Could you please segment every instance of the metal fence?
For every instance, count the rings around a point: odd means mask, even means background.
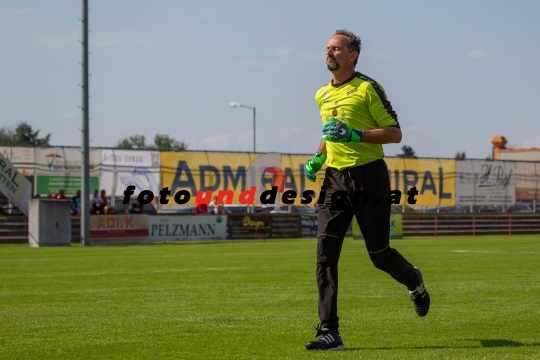
[[[501,235],[540,234],[540,214],[534,213],[523,214],[501,213],[474,213],[456,214],[434,213],[429,214],[423,213],[404,213],[403,218],[403,237],[423,236],[427,237],[473,235]],[[237,230],[230,234],[230,238],[272,238],[305,237],[315,238],[316,226],[316,215],[312,221],[304,215],[292,214],[274,214],[264,217],[264,223],[259,224],[253,223],[243,223],[244,215],[236,214],[231,217],[231,225]],[[24,216],[0,216],[0,243],[28,243],[28,218]],[[72,240],[75,244],[80,241],[80,218],[72,217]],[[254,226],[259,226],[261,234],[266,236],[246,236],[247,232],[252,231]],[[244,214],[249,216],[254,214]]]

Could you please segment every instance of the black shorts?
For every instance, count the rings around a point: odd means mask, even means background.
[[[329,167],[326,170],[323,186],[326,190],[323,204],[318,205],[318,239],[333,238],[343,239],[354,215],[357,221],[365,240],[368,252],[377,252],[385,249],[389,244],[391,204],[386,201],[390,190],[388,170],[385,161],[381,159],[356,167],[339,170]]]

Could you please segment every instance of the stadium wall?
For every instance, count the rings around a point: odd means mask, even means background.
[[[161,188],[168,187],[172,194],[180,190],[187,190],[193,195],[187,205],[195,203],[195,193],[200,190],[210,190],[216,193],[220,190],[233,190],[235,194],[234,203],[238,203],[238,194],[245,189],[248,166],[261,154],[234,152],[186,151],[181,152],[92,148],[90,156],[90,173],[91,189],[105,189],[109,195],[121,196],[126,186],[136,185],[135,196],[142,190],[150,190],[157,194]],[[416,159],[387,157],[385,161],[388,165],[391,189],[402,191],[403,195],[414,186],[419,192],[415,206],[503,205],[512,205],[519,201],[540,201],[540,162],[493,161],[440,159]],[[74,195],[80,184],[81,157],[79,147],[13,147],[0,146],[0,151],[33,185],[33,195],[45,196],[56,193],[61,187],[68,197]],[[316,183],[306,181],[303,165],[310,155],[286,154],[282,156],[282,169],[285,175],[285,189],[301,194],[306,190],[313,190],[317,198],[325,172],[319,171]],[[171,198],[168,205],[157,205],[159,211],[174,211],[180,208]],[[402,196],[400,205],[406,205],[407,196]],[[267,174],[267,181],[271,183],[271,174]],[[300,205],[300,195],[294,205]]]

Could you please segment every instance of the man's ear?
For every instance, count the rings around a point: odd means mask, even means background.
[[[359,52],[357,51],[353,51],[351,54],[351,59],[354,64],[354,61],[358,59],[359,55]]]

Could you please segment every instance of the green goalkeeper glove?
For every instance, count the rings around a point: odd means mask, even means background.
[[[338,121],[333,118],[324,124],[323,129],[323,139],[330,142],[347,143],[351,142],[356,143],[360,143],[363,135],[361,130],[353,129],[349,128],[344,122]]]
[[[320,170],[324,163],[326,159],[326,155],[320,152],[317,152],[314,156],[309,159],[305,165],[305,173],[310,182],[316,182],[316,178],[315,174]]]

